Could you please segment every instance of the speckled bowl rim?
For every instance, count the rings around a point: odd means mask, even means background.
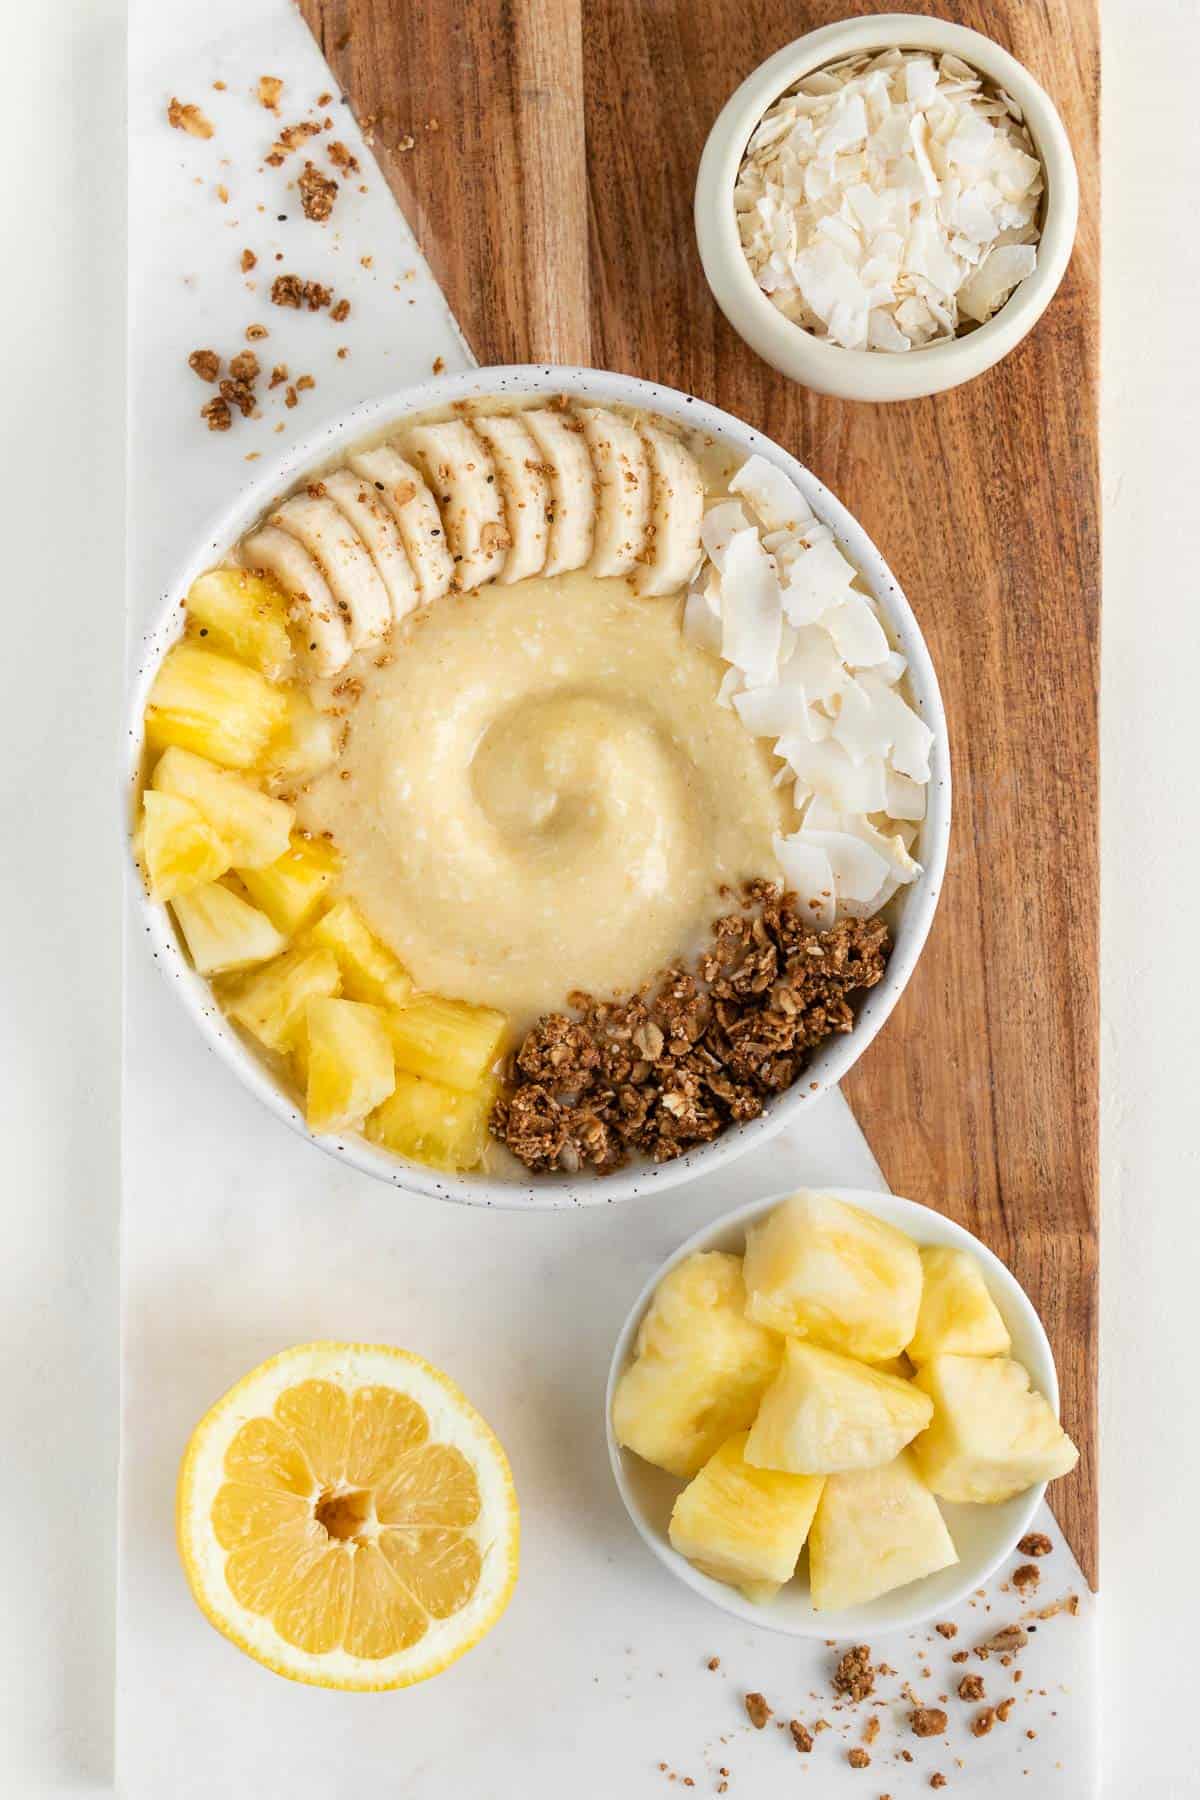
[[[402,1189],[460,1203],[516,1209],[553,1209],[602,1205],[654,1194],[704,1175],[770,1140],[842,1079],[880,1030],[908,982],[928,934],[944,878],[950,827],[950,766],[946,720],[935,672],[915,617],[897,581],[862,527],[811,472],[771,440],[725,412],[675,390],[624,375],[571,366],[519,365],[477,369],[412,386],[362,403],[274,461],[214,519],[161,597],[159,614],[141,641],[127,722],[126,797],[127,868],[149,951],[210,1047],[267,1108],[297,1133],[343,1164]],[[166,907],[150,903],[133,857],[134,798],[143,763],[143,719],[148,693],[160,661],[183,627],[182,600],[193,580],[228,550],[274,497],[340,450],[428,408],[505,393],[561,393],[603,404],[625,404],[658,413],[682,425],[710,432],[743,457],[759,452],[798,483],[815,511],[832,529],[884,610],[893,640],[908,660],[911,697],[934,734],[927,812],[919,842],[925,872],[900,899],[893,953],[883,980],[867,994],[853,1032],[833,1038],[816,1052],[802,1082],[778,1097],[762,1115],[669,1163],[636,1165],[593,1179],[558,1174],[526,1183],[447,1174],[393,1156],[354,1136],[320,1136],[310,1131],[299,1108],[221,1014],[208,983],[191,969],[176,938]]]
[[[611,1469],[620,1497],[639,1536],[662,1564],[702,1598],[743,1623],[794,1637],[859,1640],[906,1631],[945,1615],[993,1576],[1029,1529],[1044,1498],[1048,1483],[1037,1483],[1005,1504],[1007,1529],[997,1530],[988,1549],[973,1559],[965,1557],[954,1568],[910,1583],[906,1603],[885,1596],[850,1609],[793,1616],[752,1602],[735,1589],[702,1573],[676,1550],[648,1518],[638,1500],[631,1473],[641,1460],[618,1444],[612,1427],[612,1403],[617,1381],[632,1356],[637,1330],[659,1283],[675,1267],[693,1253],[726,1247],[728,1239],[759,1220],[799,1189],[794,1187],[747,1202],[697,1230],[672,1253],[645,1283],[628,1314],[615,1343],[605,1393],[605,1429]],[[819,1191],[866,1211],[909,1235],[920,1246],[935,1244],[966,1250],[978,1259],[993,1295],[1016,1342],[1024,1342],[1024,1362],[1033,1383],[1059,1417],[1060,1393],[1053,1351],[1038,1311],[1010,1268],[965,1227],[936,1209],[892,1193],[821,1185]]]
[[[1079,208],[1078,175],[1066,130],[1052,100],[1021,63],[989,37],[937,17],[888,12],[838,22],[801,36],[766,60],[738,87],[716,119],[701,155],[693,213],[700,257],[713,296],[734,329],[762,358],[791,379],[818,392],[870,402],[909,400],[948,390],[983,373],[1011,351],[1033,328],[1059,287],[1074,248]],[[958,339],[902,354],[847,349],[821,340],[783,316],[757,286],[741,247],[733,199],[737,174],[749,139],[764,114],[796,81],[845,56],[894,48],[951,52],[1007,91],[1020,107],[1045,171],[1046,195],[1037,267],[992,318]]]

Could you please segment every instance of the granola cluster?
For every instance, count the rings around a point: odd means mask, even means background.
[[[630,998],[607,1003],[579,993],[569,997],[578,1017],[547,1013],[530,1030],[512,1058],[511,1087],[492,1112],[491,1130],[529,1169],[608,1172],[637,1152],[663,1162],[762,1112],[766,1101],[796,1081],[814,1048],[832,1034],[851,1031],[856,1016],[849,997],[876,984],[884,973],[891,940],[883,918],[841,921],[828,931],[816,931],[803,917],[795,895],[762,881],[746,887],[740,908],[716,920],[708,948],[693,969],[677,963]]]

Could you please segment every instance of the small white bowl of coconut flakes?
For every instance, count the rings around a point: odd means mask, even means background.
[[[705,146],[696,183],[695,218],[701,259],[714,296],[731,324],[759,355],[789,377],[814,390],[869,401],[904,400],[943,391],[978,375],[1003,357],[1030,331],[1056,291],[1072,254],[1078,214],[1078,181],[1069,142],[1054,104],[1023,66],[991,39],[963,27],[917,15],[887,14],[850,20],[810,33],[777,53],[745,80],[720,113]]]

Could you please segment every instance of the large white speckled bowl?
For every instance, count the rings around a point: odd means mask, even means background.
[[[801,462],[734,417],[679,392],[618,374],[572,367],[514,366],[478,370],[444,378],[364,403],[265,469],[253,486],[243,490],[190,552],[163,598],[158,621],[145,637],[128,720],[129,831],[132,843],[133,798],[143,765],[143,714],[157,665],[183,628],[182,598],[195,578],[225,554],[272,500],[338,451],[428,408],[503,394],[562,393],[604,404],[627,404],[707,432],[744,458],[757,451],[799,483],[816,514],[828,524],[882,609],[893,641],[908,660],[911,699],[934,735],[927,812],[915,850],[925,873],[893,901],[894,947],[884,979],[866,995],[853,1032],[834,1037],[816,1051],[802,1081],[772,1101],[762,1116],[667,1164],[634,1164],[605,1177],[555,1175],[522,1182],[443,1173],[388,1154],[356,1136],[318,1136],[310,1131],[296,1102],[223,1016],[206,981],[187,962],[166,907],[150,904],[130,852],[131,891],[141,912],[150,951],[212,1049],[277,1117],[329,1155],[401,1188],[469,1204],[523,1208],[597,1205],[649,1195],[706,1173],[769,1139],[846,1073],[879,1031],[910,978],[931,925],[944,874],[950,826],[950,768],[945,717],[932,662],[909,604],[878,550],[849,513]]]

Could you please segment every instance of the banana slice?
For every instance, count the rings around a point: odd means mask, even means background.
[[[323,483],[327,493],[363,542],[388,593],[393,617],[399,620],[420,603],[419,588],[397,524],[381,501],[372,483],[348,468],[340,468],[325,476]]]
[[[540,451],[519,415],[491,414],[473,417],[473,428],[490,450],[502,496],[511,545],[500,581],[507,585],[543,572],[548,547],[551,492]]]
[[[547,576],[583,567],[591,555],[596,519],[595,475],[581,422],[570,412],[549,409],[540,409],[523,413],[522,418],[550,469],[552,511],[547,556],[542,573]]]
[[[241,555],[246,567],[260,569],[273,576],[290,596],[289,617],[296,623],[313,670],[319,677],[335,674],[346,664],[352,652],[349,635],[339,607],[318,565],[296,538],[268,523],[242,542]]]
[[[444,595],[453,584],[454,566],[436,503],[419,471],[392,446],[386,444],[348,457],[349,468],[371,482],[379,498],[398,525],[420,592],[421,605],[428,605]]]
[[[465,593],[501,576],[510,542],[494,466],[485,445],[462,419],[414,428],[408,441],[438,501],[455,565],[455,585]]]
[[[647,422],[640,427],[651,469],[651,516],[648,548],[636,579],[637,591],[648,596],[670,594],[684,586],[696,571],[701,557],[700,531],[704,502],[703,480],[695,460],[679,440]]]
[[[651,503],[651,475],[646,449],[636,429],[620,416],[601,408],[586,408],[579,411],[598,484],[596,522],[590,569],[596,576],[625,576],[633,570],[646,545]]]
[[[382,638],[391,627],[391,606],[386,588],[360,538],[330,498],[307,491],[292,496],[270,516],[270,522],[296,538],[321,566],[348,628],[353,649]]]

